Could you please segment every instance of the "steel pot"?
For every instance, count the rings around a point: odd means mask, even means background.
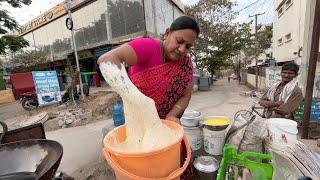
[[[181,124],[186,127],[194,127],[199,126],[199,122],[202,120],[202,116],[200,112],[196,111],[188,111],[190,112],[185,112],[181,118],[180,121],[181,119]]]

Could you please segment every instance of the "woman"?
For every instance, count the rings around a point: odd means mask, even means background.
[[[158,113],[160,118],[174,121],[180,123],[180,119],[190,100],[193,86],[192,82],[193,78],[193,67],[188,52],[193,45],[200,32],[198,24],[192,17],[186,16],[181,16],[174,21],[168,29],[166,30],[162,41],[152,38],[142,38],[136,39],[117,48],[103,55],[99,58],[98,63],[110,61],[116,64],[120,67],[120,63],[124,63],[129,67],[128,72],[130,79],[141,92],[155,101]]]

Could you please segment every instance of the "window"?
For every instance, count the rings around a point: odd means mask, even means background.
[[[278,39],[278,44],[279,46],[282,45],[282,38]]]
[[[286,9],[288,9],[293,3],[293,1],[291,0],[287,0],[285,4],[286,4]]]
[[[280,17],[283,13],[283,8],[282,7],[278,9],[278,17]]]
[[[283,8],[282,7],[278,9],[278,17],[280,17],[283,13]]]
[[[285,36],[286,40],[285,42],[288,42],[292,40],[291,35],[291,33],[290,33]]]

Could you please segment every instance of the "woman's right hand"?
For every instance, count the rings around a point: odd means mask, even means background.
[[[169,116],[167,117],[166,118],[166,119],[177,123],[180,125],[181,125],[181,122],[179,118],[173,116]]]

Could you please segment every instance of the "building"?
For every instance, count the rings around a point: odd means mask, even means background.
[[[308,44],[311,42],[311,38],[313,20],[315,3],[317,1],[309,0],[276,0],[274,6],[275,11],[274,12],[273,29],[274,27],[273,34],[274,41],[273,44],[273,54],[278,66],[288,61],[295,61],[300,67],[300,72],[298,77],[300,86],[302,89],[304,95],[306,86],[309,56]],[[320,98],[320,77],[320,65],[318,61],[315,77],[314,97]],[[276,73],[279,74],[280,70],[279,67]]]
[[[98,69],[96,62],[97,58],[106,52],[123,43],[138,37],[143,37],[150,36],[159,37],[171,23],[176,18],[184,14],[184,7],[180,0],[159,0],[155,1],[145,0],[72,0],[71,8],[72,12],[73,26],[81,71],[94,71]],[[24,25],[17,33],[29,41],[30,46],[24,50],[46,53],[50,63],[50,68],[63,71],[71,71],[75,69],[75,64],[73,49],[71,42],[71,33],[66,27],[66,20],[68,16],[66,2],[62,2]]]
[[[308,0],[276,0],[274,5],[275,11],[274,10],[273,27],[273,55],[277,63],[281,63],[289,61],[294,61],[299,64],[301,64],[302,51],[304,32],[305,24],[306,2]]]

